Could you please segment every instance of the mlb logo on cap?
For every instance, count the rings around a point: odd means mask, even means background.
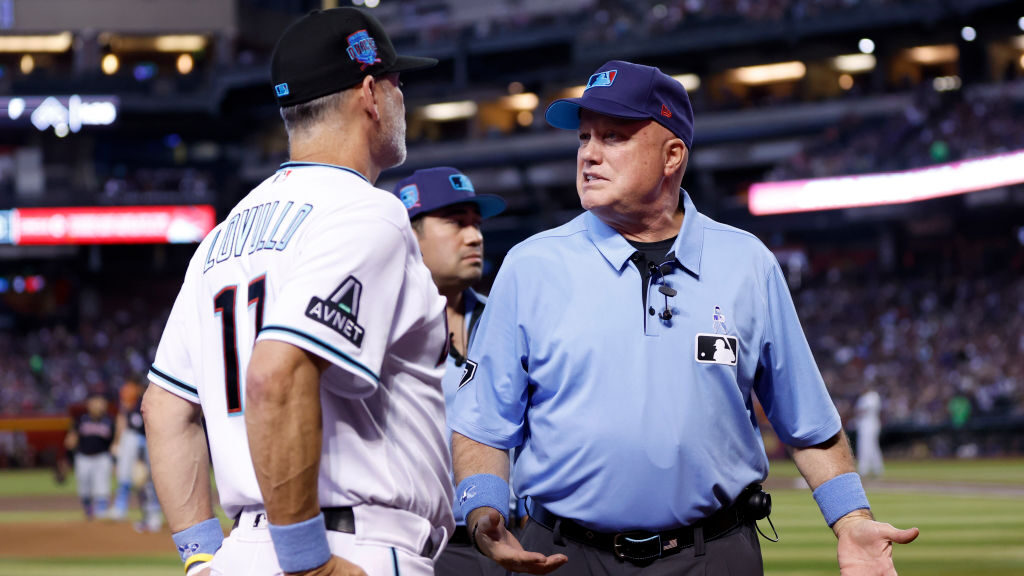
[[[505,208],[505,202],[502,198],[492,195],[476,195],[474,187],[468,176],[451,167],[438,167],[418,170],[395,186],[393,193],[401,200],[408,210],[410,219],[451,205],[467,203],[476,205],[482,218],[486,219],[502,212]]]
[[[588,81],[586,88],[588,90],[594,87],[611,87],[618,72],[617,70],[610,70],[608,71],[600,72],[592,75]]]

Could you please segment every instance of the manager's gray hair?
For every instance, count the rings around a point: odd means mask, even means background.
[[[326,95],[304,103],[279,109],[280,115],[290,136],[298,132],[302,132],[311,128],[324,119],[333,111],[337,110],[348,91],[341,91]]]

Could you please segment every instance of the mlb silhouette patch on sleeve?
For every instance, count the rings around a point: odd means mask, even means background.
[[[736,365],[738,353],[738,338],[719,334],[697,334],[695,342],[695,360],[700,363],[708,363],[728,365]]]

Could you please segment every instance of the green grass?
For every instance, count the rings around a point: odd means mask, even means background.
[[[1024,576],[1024,497],[999,497],[986,495],[983,489],[969,495],[935,492],[922,493],[886,491],[883,484],[872,488],[869,482],[868,494],[877,518],[901,528],[916,526],[923,532],[916,542],[895,548],[894,557],[900,576],[948,576],[981,575]],[[772,489],[774,508],[772,519],[782,539],[777,543],[761,540],[767,576],[813,576],[838,574],[835,538],[824,523],[808,489]],[[966,483],[984,485],[1024,486],[1024,460],[971,460],[887,461],[886,482]],[[135,576],[180,575],[180,563],[172,556],[165,557],[49,560],[0,558],[0,576]],[[48,471],[0,472],[0,496],[75,494],[72,482],[58,487]],[[0,522],[23,522],[77,518],[81,512],[0,512]],[[772,462],[771,477],[775,479],[795,478],[798,474],[790,462]],[[762,530],[770,534],[767,522],[761,521]]]
[[[57,559],[47,560],[39,559],[25,560],[0,558],[0,576],[163,576],[180,575],[182,571],[180,560],[172,555],[168,557],[150,558],[124,557],[93,559]]]
[[[0,470],[0,497],[48,495],[58,495],[63,494],[72,495],[76,494],[76,484],[72,475],[63,485],[57,483],[52,470],[44,469],[32,469],[28,470]]]

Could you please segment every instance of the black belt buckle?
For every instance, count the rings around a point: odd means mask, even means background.
[[[662,543],[660,534],[653,534],[646,532],[626,532],[615,534],[613,538],[613,553],[620,559],[636,562],[643,562],[656,559],[662,556]]]

